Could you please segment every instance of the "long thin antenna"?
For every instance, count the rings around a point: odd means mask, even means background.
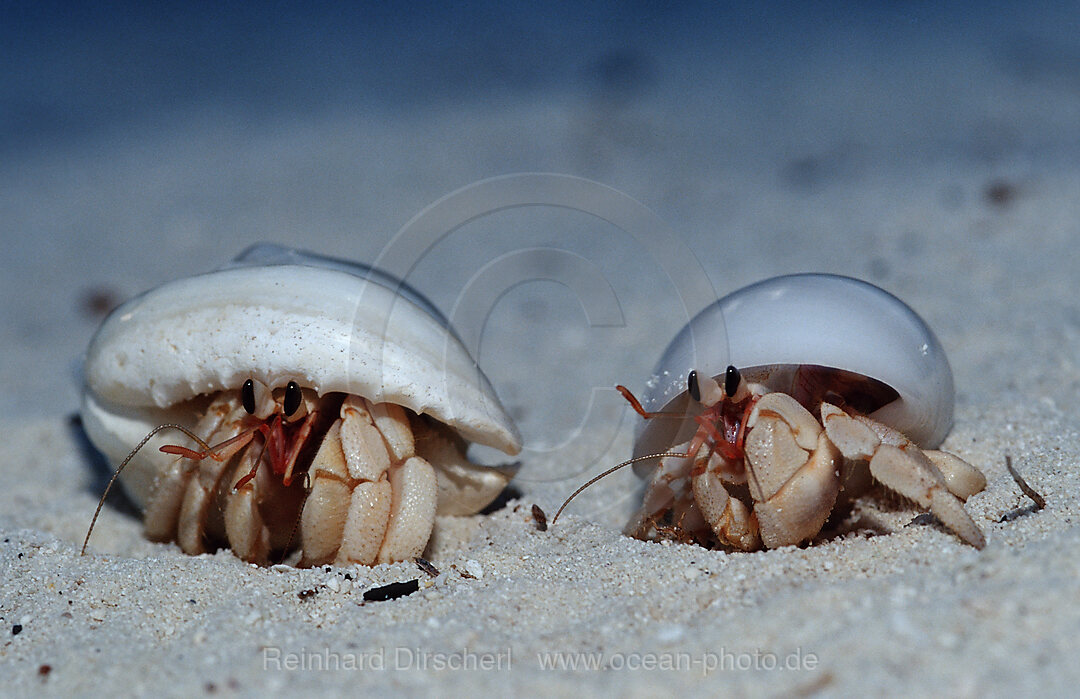
[[[156,427],[140,441],[138,445],[132,450],[116,469],[107,485],[105,490],[100,499],[81,549],[80,556],[84,555],[91,535],[101,510],[108,495],[121,472],[134,456],[145,446],[147,442],[159,432],[165,429],[170,428],[181,431],[194,441],[207,452],[213,450],[208,444],[186,427],[172,423],[168,423]]]
[[[560,507],[550,522],[553,526],[565,508],[574,498],[584,490],[601,479],[630,464],[647,460],[660,458],[673,457],[688,458],[691,454],[681,453],[664,453],[645,455],[636,457],[623,462],[605,471],[591,479],[571,494]]]

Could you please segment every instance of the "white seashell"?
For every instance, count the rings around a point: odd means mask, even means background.
[[[277,388],[292,379],[322,395],[333,391],[363,396],[373,403],[394,403],[439,420],[466,439],[514,454],[521,450],[521,437],[486,379],[438,311],[417,292],[376,269],[271,245],[254,247],[222,270],[170,282],[126,302],[107,318],[89,345],[85,363],[84,426],[93,443],[116,463],[154,426],[169,422],[193,425],[212,392],[237,389],[249,378]],[[124,483],[137,502],[146,501],[156,470],[171,457],[156,454],[153,441],[124,472]]]
[[[874,285],[851,278],[826,274],[800,274],[768,279],[735,291],[702,311],[679,332],[663,354],[641,398],[645,410],[686,413],[688,402],[686,383],[690,370],[720,378],[729,364],[738,367],[744,376],[777,391],[789,391],[793,366],[810,365],[839,369],[875,379],[893,389],[899,397],[870,415],[898,430],[924,448],[937,447],[951,428],[954,400],[953,378],[941,344],[923,320],[902,301]],[[658,453],[689,438],[695,427],[692,417],[685,420],[663,418],[641,421],[635,443],[634,456]],[[638,464],[639,474],[653,469],[653,463]]]

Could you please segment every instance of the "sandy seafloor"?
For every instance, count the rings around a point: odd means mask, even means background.
[[[777,4],[758,11],[589,4],[573,11],[489,5],[453,15],[428,6],[408,15],[376,10],[71,10],[57,5],[4,5],[0,119],[1,318],[0,665],[5,695],[252,695],[274,693],[826,696],[983,696],[1066,695],[1080,683],[1080,415],[1080,264],[1080,14],[1051,4],[969,3],[946,10],[918,2],[813,10]],[[413,216],[445,195],[491,177],[530,172],[571,174],[616,189],[666,224],[651,229],[685,267],[685,278],[661,266],[655,249],[589,213],[544,205],[502,210],[463,225],[433,247],[406,244],[411,282],[449,314],[490,262],[538,247],[495,292],[452,314],[481,342],[478,359],[527,439],[514,498],[487,516],[441,519],[426,556],[443,574],[432,579],[411,564],[315,570],[251,567],[224,551],[196,558],[142,538],[139,518],[121,498],[109,498],[85,557],[78,550],[106,476],[76,427],[80,357],[106,306],[163,281],[212,268],[253,242],[266,240],[373,261]],[[989,486],[966,505],[989,539],[981,552],[889,500],[864,500],[844,532],[802,547],[747,554],[638,542],[619,533],[634,500],[635,477],[622,472],[587,491],[551,531],[538,532],[528,512],[534,502],[551,514],[573,486],[630,454],[635,417],[610,387],[620,381],[639,391],[664,346],[702,301],[681,291],[703,272],[719,295],[768,276],[797,271],[835,272],[868,279],[907,300],[936,330],[951,360],[957,387],[955,426],[944,446],[984,470]],[[584,277],[609,283],[622,317],[587,316],[595,297],[579,300],[571,283]],[[364,589],[414,578],[423,589],[395,601],[361,603]],[[1035,512],[1004,470],[1006,453],[1048,503]]]

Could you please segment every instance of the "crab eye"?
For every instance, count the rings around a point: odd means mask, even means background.
[[[241,390],[242,404],[245,410],[249,414],[254,414],[256,409],[255,396],[255,389],[253,380],[249,378],[243,385]]]
[[[283,404],[283,411],[286,416],[290,416],[294,414],[300,406],[302,399],[302,391],[299,385],[294,381],[290,381],[286,386]]]
[[[737,392],[742,377],[736,367],[729,365],[726,370],[725,374],[724,389],[726,395],[732,397]]]
[[[700,402],[701,396],[700,388],[696,370],[692,370],[688,376],[687,382],[689,394],[694,401]]]

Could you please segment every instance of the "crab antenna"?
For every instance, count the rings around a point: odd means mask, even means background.
[[[684,417],[684,412],[649,412],[645,410],[639,401],[628,388],[620,384],[615,387],[620,393],[630,404],[635,411],[645,419],[649,419],[655,417]]]
[[[645,455],[632,458],[613,467],[592,478],[576,490],[565,500],[551,520],[551,525],[554,525],[562,512],[571,501],[579,494],[590,486],[603,478],[628,465],[638,462],[653,459],[671,457],[687,458],[691,454],[683,453],[672,453],[666,452],[655,454]]]
[[[147,442],[159,432],[168,428],[177,429],[199,444],[205,451],[210,451],[211,447],[189,429],[178,424],[168,423],[156,427],[148,434],[138,444],[119,465],[110,479],[98,503],[80,552],[80,556],[84,555],[91,535],[97,519],[108,495],[121,472],[134,456],[145,446]]]

